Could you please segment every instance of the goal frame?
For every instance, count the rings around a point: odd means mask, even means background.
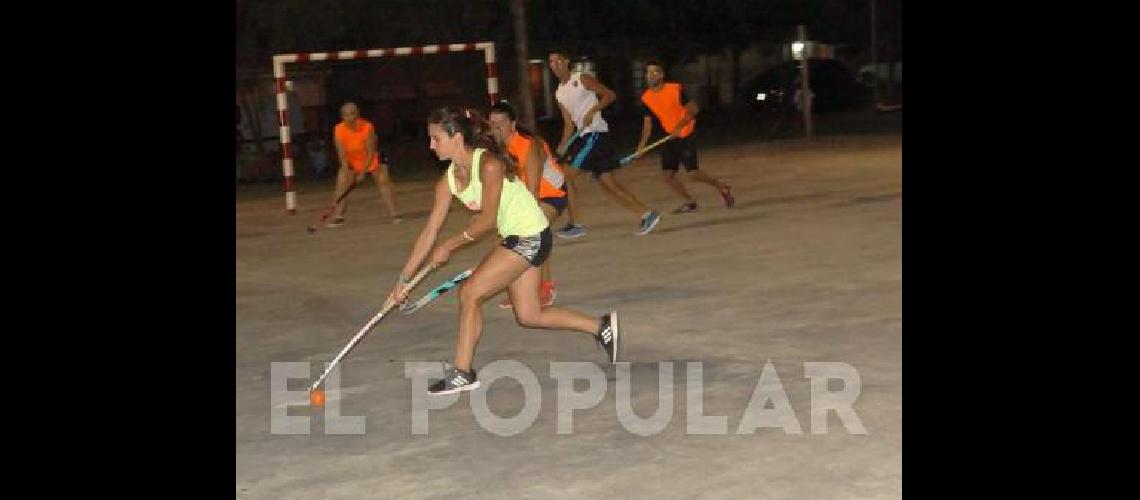
[[[275,81],[277,110],[280,135],[286,211],[289,215],[296,215],[296,196],[293,161],[295,154],[291,138],[287,94],[286,64],[364,59],[453,53],[458,52],[482,51],[484,55],[487,83],[487,95],[491,105],[498,100],[498,75],[496,63],[494,42],[483,42],[427,45],[423,46],[340,51],[278,54],[272,57],[273,73]]]

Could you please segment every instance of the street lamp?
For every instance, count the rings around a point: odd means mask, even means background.
[[[804,54],[805,42],[801,41],[794,41],[791,46],[793,59],[798,60],[804,60]]]

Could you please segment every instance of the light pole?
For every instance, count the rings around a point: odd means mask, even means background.
[[[805,134],[808,139],[813,138],[812,113],[812,96],[810,82],[810,73],[809,68],[810,58],[815,49],[815,43],[809,45],[805,26],[801,24],[798,27],[798,34],[802,57],[802,62],[800,70],[801,78],[800,104],[803,114],[803,118],[805,126]]]
[[[871,48],[872,70],[873,98],[876,105],[880,102],[879,97],[879,80],[878,75],[879,69],[877,63],[877,50],[876,25],[876,0],[870,0],[871,12]]]

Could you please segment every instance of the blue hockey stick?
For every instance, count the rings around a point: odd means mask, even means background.
[[[556,152],[559,163],[565,163],[565,156],[571,145],[579,138],[582,129],[576,129],[573,133],[567,140],[564,147]]]
[[[450,290],[456,287],[471,276],[473,270],[469,269],[458,274],[439,285],[413,303],[406,303],[400,306],[401,311],[406,315],[411,314]]]

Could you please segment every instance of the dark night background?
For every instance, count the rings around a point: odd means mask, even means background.
[[[588,59],[600,80],[617,93],[617,101],[604,112],[625,142],[634,141],[640,127],[635,105],[644,84],[638,69],[645,58],[656,57],[666,65],[668,80],[681,81],[702,107],[705,136],[713,140],[775,139],[803,134],[792,127],[777,127],[764,122],[749,109],[750,80],[788,59],[787,44],[797,39],[796,26],[804,23],[810,40],[832,46],[832,57],[856,79],[860,68],[867,70],[872,60],[871,1],[813,0],[798,1],[676,0],[572,1],[540,0],[526,2],[527,59],[544,61],[549,50],[569,51],[576,60]],[[500,98],[520,103],[516,33],[510,0],[471,1],[241,0],[236,3],[236,66],[238,102],[242,106],[247,159],[239,178],[246,180],[279,180],[280,168],[273,108],[271,57],[275,54],[400,47],[485,41],[495,42]],[[376,123],[383,148],[390,156],[396,178],[416,177],[432,159],[424,141],[423,119],[432,108],[445,104],[486,105],[486,85],[481,52],[444,55],[375,58],[356,61],[286,64],[286,76],[315,97],[292,102],[295,141],[300,149],[317,134],[328,135],[337,118],[337,106],[348,99],[359,102],[364,116]],[[902,62],[901,0],[875,0],[876,55],[881,67]],[[864,119],[866,114],[829,115],[824,108],[815,127],[819,133],[855,133],[867,129],[902,129],[896,117]],[[561,124],[557,111],[544,107],[540,73],[549,71],[543,66],[531,70],[537,127],[550,140]],[[901,100],[901,84],[879,83],[880,98]],[[306,180],[305,158],[298,158],[298,180]],[[874,106],[868,96],[863,108]]]

